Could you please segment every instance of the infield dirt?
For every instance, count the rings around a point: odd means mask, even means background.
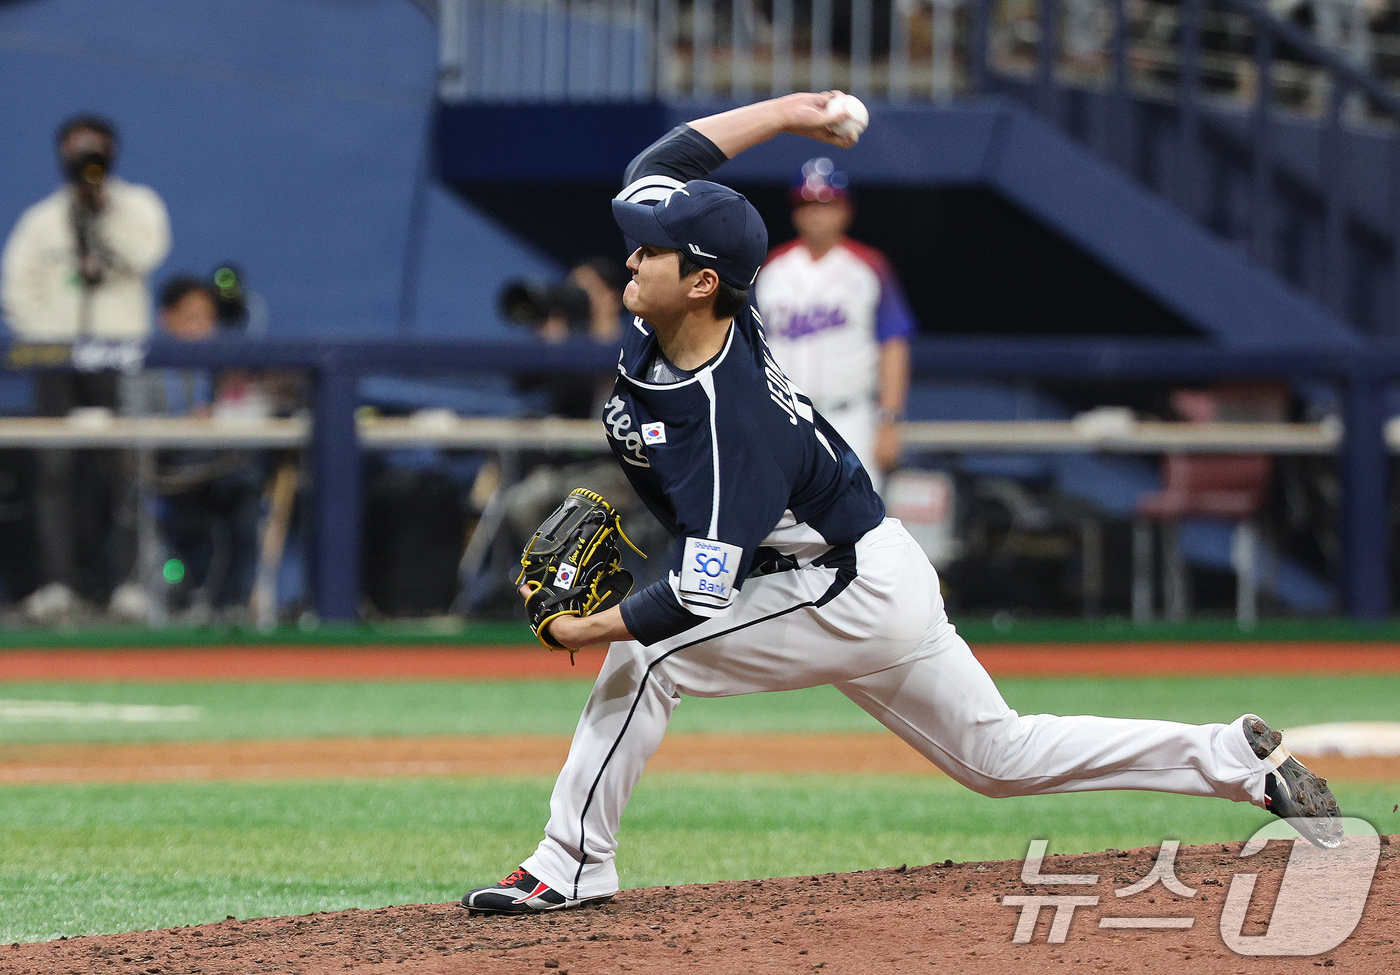
[[[182,647],[81,650],[64,649],[0,650],[0,681],[153,681],[590,679],[598,673],[605,655],[601,647],[578,650],[575,668],[565,654],[544,652],[539,646],[459,647],[367,646],[334,648],[258,646],[254,647]],[[992,676],[1171,676],[1219,674],[1400,673],[1400,644],[1329,641],[1256,643],[1243,641],[1192,643],[1138,641],[1123,643],[1065,644],[979,644],[972,649]]]
[[[87,975],[94,972],[137,972],[153,975],[260,973],[448,973],[580,975],[634,971],[727,975],[742,972],[793,973],[979,972],[1064,973],[1071,965],[1098,972],[1302,974],[1323,966],[1361,974],[1400,972],[1400,859],[1398,838],[1386,836],[1362,923],[1339,948],[1316,957],[1251,958],[1230,952],[1219,933],[1219,917],[1233,873],[1259,875],[1243,934],[1264,934],[1290,851],[1280,842],[1242,862],[1239,843],[1181,848],[1174,873],[1196,893],[1184,899],[1158,886],[1122,901],[1113,891],[1146,876],[1156,859],[1156,848],[1046,858],[1045,873],[1098,874],[1099,884],[1073,888],[1075,895],[1098,895],[1099,905],[1076,909],[1064,943],[1047,943],[1051,911],[1044,911],[1031,943],[1013,944],[1020,908],[1001,904],[1003,896],[1046,892],[1022,885],[1020,861],[936,865],[784,879],[642,889],[622,892],[608,905],[534,917],[472,917],[455,904],[403,906],[281,918],[234,920],[199,927],[83,938],[0,948],[0,971],[17,975]],[[1111,916],[1192,916],[1191,930],[1104,930],[1098,919]]]
[[[570,747],[567,736],[521,736],[400,738],[349,738],[255,741],[13,745],[0,754],[0,785],[73,782],[134,782],[456,775],[491,776],[556,775]],[[676,733],[668,736],[647,766],[652,771],[697,772],[899,774],[941,774],[939,770],[901,740],[885,732],[806,732],[797,734]],[[1349,758],[1329,755],[1306,757],[1310,768],[1328,778],[1400,781],[1400,756]]]

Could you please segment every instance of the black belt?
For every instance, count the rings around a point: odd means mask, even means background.
[[[809,564],[818,567],[831,567],[837,570],[836,579],[815,605],[822,606],[838,595],[853,581],[857,574],[856,553],[854,543],[832,547]],[[760,547],[756,552],[752,566],[746,578],[753,578],[796,569],[800,566],[795,557],[781,553],[770,547]]]
[[[791,570],[798,568],[799,564],[794,556],[786,555],[771,547],[759,547],[756,551],[752,565],[746,578],[753,578]]]

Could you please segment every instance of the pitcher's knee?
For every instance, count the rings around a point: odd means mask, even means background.
[[[642,688],[675,701],[678,697],[676,685],[663,665],[657,666],[657,652],[635,641],[621,641],[611,644],[594,689],[593,697],[600,702],[619,700],[631,701]]]
[[[1000,799],[1027,794],[1028,784],[1024,778],[1000,774],[1000,770],[975,768],[965,765],[955,765],[950,767],[946,766],[944,770],[961,785],[988,798]]]
[[[1004,714],[978,723],[975,737],[959,762],[959,768],[949,771],[960,783],[982,795],[992,798],[1005,798],[1033,793],[1041,776],[1028,746],[1030,721],[1012,710]]]

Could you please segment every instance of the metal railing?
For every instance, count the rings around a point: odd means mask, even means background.
[[[1280,49],[1293,51],[1295,61],[1309,62],[1325,77],[1326,107],[1322,120],[1320,187],[1323,207],[1322,302],[1343,317],[1347,315],[1347,256],[1345,143],[1342,132],[1344,112],[1355,121],[1385,119],[1393,126],[1400,118],[1400,98],[1384,83],[1324,47],[1295,25],[1275,19],[1258,0],[1225,0],[1228,7],[1249,17],[1254,27],[1253,64],[1256,91],[1251,112],[1251,220],[1249,250],[1256,262],[1269,268],[1274,265],[1276,118],[1280,108],[1274,75]],[[1203,0],[1181,0],[1181,66],[1176,101],[1179,119],[1177,204],[1193,219],[1200,219],[1202,207],[1195,167],[1200,159],[1200,43]],[[1115,39],[1115,115],[1121,130],[1126,113],[1126,41]],[[1397,301],[1400,305],[1400,204],[1394,202],[1390,238]],[[1391,173],[1393,178],[1400,146],[1391,130]],[[1114,0],[1117,23],[1124,22],[1123,0]]]
[[[1208,222],[1207,167],[1217,165],[1203,151],[1203,128],[1213,120],[1234,123],[1249,187],[1248,223],[1230,233],[1260,265],[1280,271],[1341,317],[1348,317],[1363,264],[1349,230],[1348,191],[1362,176],[1347,161],[1354,132],[1387,145],[1382,178],[1394,182],[1400,171],[1400,98],[1393,87],[1253,0],[877,0],[444,0],[442,97],[449,102],[547,102],[747,99],[796,90],[838,87],[874,101],[938,100],[962,93],[1003,93],[1019,99],[1076,136],[1067,106],[1084,95],[1105,104],[1095,149],[1122,170],[1132,171],[1146,141],[1142,112],[1153,104],[1171,113],[1169,179],[1154,186],[1197,223]],[[1274,254],[1292,173],[1284,174],[1279,132],[1284,122],[1316,131],[1322,156],[1300,186],[1320,219],[1320,247],[1306,256],[1310,270],[1285,273],[1282,256]],[[1385,331],[1400,332],[1400,191],[1390,192],[1389,215],[1367,221],[1391,289]]]
[[[1311,349],[1237,350],[1191,340],[1002,340],[919,339],[913,346],[914,375],[921,378],[958,377],[1132,381],[1137,379],[1310,378],[1335,383],[1343,397],[1341,416],[1339,529],[1346,607],[1358,618],[1380,619],[1389,613],[1389,533],[1383,530],[1390,496],[1385,400],[1388,389],[1400,379],[1400,345],[1326,352]],[[154,343],[145,352],[143,365],[153,368],[298,368],[313,376],[312,433],[307,455],[313,494],[309,523],[314,560],[314,605],[323,619],[354,619],[359,611],[360,538],[344,526],[360,524],[362,506],[359,459],[362,448],[356,422],[359,378],[373,374],[449,374],[512,373],[528,366],[532,373],[609,372],[616,360],[616,348],[578,341],[561,345],[435,341],[255,341]]]
[[[656,54],[663,39],[672,36],[668,26],[658,19],[655,0],[528,0],[519,3],[494,0],[444,0],[440,17],[440,96],[447,102],[477,101],[540,102],[651,100],[663,91],[659,82],[665,71],[658,72]],[[661,0],[661,5],[674,18],[676,0]]]
[[[359,382],[366,375],[435,375],[611,373],[617,348],[576,339],[564,344],[401,339],[321,341],[260,339],[201,342],[157,341],[146,348],[112,349],[114,356],[77,356],[72,348],[0,345],[0,360],[19,370],[86,362],[91,370],[125,362],[125,368],[235,369],[297,369],[312,378],[311,435],[296,420],[241,427],[212,425],[196,436],[145,422],[101,431],[64,424],[72,443],[118,443],[138,448],[162,442],[231,445],[236,442],[279,445],[304,444],[311,504],[307,516],[313,603],[321,619],[354,620],[360,611],[360,534],[345,528],[361,524],[363,506],[360,458],[364,450],[423,443],[486,447],[525,439],[509,421],[358,424]],[[1338,518],[1345,606],[1357,618],[1380,619],[1390,613],[1390,455],[1400,444],[1387,422],[1386,393],[1400,381],[1400,344],[1321,352],[1312,348],[1230,349],[1195,340],[991,339],[916,339],[912,351],[913,374],[921,380],[966,379],[1103,381],[1249,379],[1312,379],[1334,384],[1342,396],[1340,427],[1280,429],[1268,449],[1297,453],[1337,453],[1341,477]],[[1199,438],[1188,444],[1161,425],[1146,424],[1089,442],[1072,425],[1023,426],[1003,446],[1013,450],[1080,449],[1202,449]],[[913,424],[910,445],[924,450],[965,451],[987,442],[985,431],[970,437],[967,426]],[[55,421],[28,421],[7,428],[10,445],[58,445]],[[548,443],[570,442],[577,431],[542,429]],[[1248,442],[1217,428],[1222,448],[1241,449]]]
[[[1274,17],[1267,7],[1248,0],[1128,0],[970,0],[441,0],[441,94],[445,101],[578,101],[668,98],[747,98],[802,89],[844,88],[865,98],[930,99],[975,89],[978,69],[1041,79],[1050,60],[1053,81],[1095,87],[1114,86],[1120,45],[1127,62],[1123,75],[1137,92],[1170,99],[1181,78],[1189,76],[1213,95],[1253,101],[1260,88],[1257,48],[1269,45],[1275,102],[1316,117],[1325,114],[1333,60],[1367,73],[1400,74],[1400,34],[1367,29],[1320,39]],[[1352,4],[1329,0],[1314,7],[1354,12]]]

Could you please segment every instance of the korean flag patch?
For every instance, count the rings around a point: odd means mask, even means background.
[[[641,428],[644,442],[649,445],[665,444],[667,442],[665,425],[661,422],[654,422],[656,423],[643,424]]]
[[[561,587],[570,587],[574,581],[577,571],[577,567],[568,563],[564,563],[560,565],[555,577],[554,584]]]

